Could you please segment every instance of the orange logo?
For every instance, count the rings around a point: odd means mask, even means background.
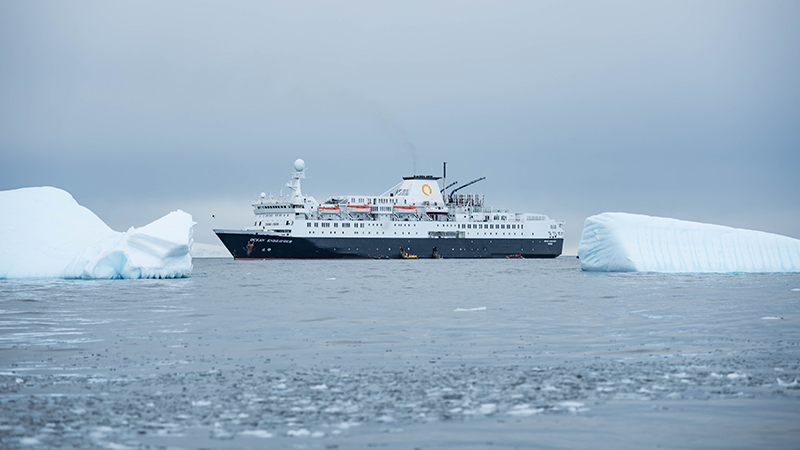
[[[423,194],[426,196],[428,196],[432,193],[432,189],[428,184],[424,184],[421,189]]]

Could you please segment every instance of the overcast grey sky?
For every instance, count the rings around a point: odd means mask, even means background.
[[[482,193],[495,206],[547,214],[568,224],[565,251],[575,255],[585,217],[610,210],[672,217],[763,230],[800,239],[800,1],[535,2],[207,2],[2,2],[0,9],[0,190],[45,185],[62,187],[118,231],[145,224],[179,207],[196,219],[195,241],[217,244],[212,227],[243,227],[252,221],[250,202],[262,191],[277,193],[287,180],[294,160],[302,156],[308,167],[304,191],[320,200],[330,195],[353,193],[379,194],[409,174],[440,174],[442,161],[448,161],[448,180],[464,182],[486,176],[471,192]]]

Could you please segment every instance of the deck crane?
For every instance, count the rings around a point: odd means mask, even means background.
[[[454,189],[449,193],[448,202],[448,203],[452,203],[453,201],[453,194],[458,191],[469,186],[485,179],[487,178],[485,177],[481,177],[481,178],[471,181],[461,186]]]
[[[439,191],[442,193],[444,193],[446,189],[448,189],[453,186],[459,183],[456,181],[448,185],[444,188]]]

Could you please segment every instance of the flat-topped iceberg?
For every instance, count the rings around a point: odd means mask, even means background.
[[[673,219],[623,213],[604,213],[586,218],[578,252],[582,269],[588,271],[625,271],[688,273],[776,272],[800,272],[800,240],[769,233]]]
[[[173,278],[190,276],[192,268],[193,219],[190,215],[182,211],[175,211],[141,228],[131,228],[126,232],[118,232],[111,229],[90,210],[78,204],[68,192],[52,187],[36,187],[0,192],[0,278],[72,278],[95,279],[134,278]]]

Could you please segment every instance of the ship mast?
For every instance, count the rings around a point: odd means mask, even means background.
[[[297,159],[294,164],[295,171],[292,175],[292,179],[287,182],[286,186],[293,191],[291,198],[291,204],[296,205],[301,205],[304,203],[301,191],[301,182],[300,180],[305,178],[305,162],[301,159]]]
[[[446,206],[448,202],[447,199],[448,199],[446,189],[447,191],[446,174],[446,162],[443,162],[443,181],[442,186],[444,187],[443,192],[443,199],[445,203]]]

